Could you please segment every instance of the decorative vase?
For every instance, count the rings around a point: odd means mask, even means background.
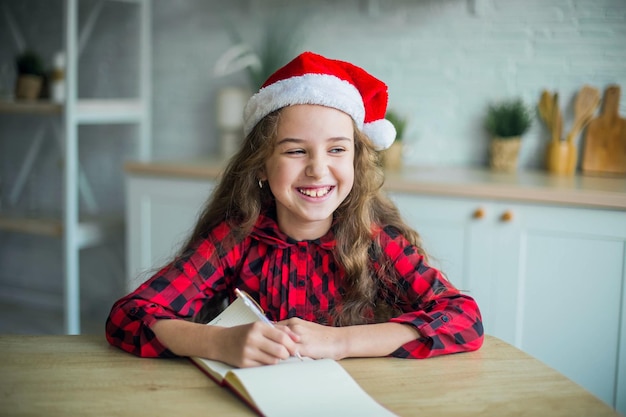
[[[40,95],[43,83],[43,77],[39,76],[31,75],[19,75],[16,81],[15,95],[16,99],[31,100],[37,100]]]
[[[555,142],[553,141],[548,145],[546,162],[548,171],[552,174],[559,175],[570,176],[575,174],[577,162],[577,147],[568,141],[559,141]]]
[[[492,168],[497,171],[508,172],[516,172],[518,165],[518,160],[519,150],[521,146],[521,137],[515,137],[507,138],[493,137],[491,143],[491,157],[490,164]]]
[[[401,142],[396,141],[387,149],[383,151],[383,156],[382,154],[383,162],[383,166],[385,170],[392,171],[397,171],[401,169],[403,164],[402,163],[403,147]]]
[[[228,159],[238,150],[243,138],[243,110],[251,94],[247,89],[236,87],[222,87],[217,94],[217,112],[216,117],[217,125],[220,131],[220,153],[222,157]]]

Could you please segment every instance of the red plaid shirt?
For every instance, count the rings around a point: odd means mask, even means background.
[[[147,357],[169,357],[174,355],[159,342],[149,327],[157,320],[190,318],[203,306],[206,300],[219,294],[228,294],[232,302],[235,287],[244,290],[257,300],[270,319],[276,321],[294,317],[325,324],[332,322],[329,313],[340,303],[345,292],[343,268],[335,261],[333,253],[335,242],[332,230],[320,239],[309,241],[295,241],[280,231],[274,218],[261,215],[249,236],[237,243],[230,228],[225,222],[219,225],[189,251],[164,268],[134,291],[113,304],[106,326],[106,336],[110,344],[137,355]],[[439,271],[426,265],[423,258],[409,242],[392,228],[385,228],[380,231],[379,239],[384,256],[388,257],[398,274],[399,282],[392,288],[384,288],[383,293],[394,294],[394,300],[403,313],[389,321],[413,325],[420,333],[421,337],[398,348],[392,356],[408,358],[420,358],[479,349],[483,340],[483,329],[479,309],[472,298],[459,292]]]

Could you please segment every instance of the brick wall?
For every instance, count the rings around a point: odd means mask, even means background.
[[[427,0],[410,1],[392,0],[295,2],[266,0],[242,2],[226,10],[247,40],[254,43],[260,34],[259,23],[265,15],[287,10],[301,19],[304,35],[303,47],[329,56],[348,60],[364,67],[388,83],[390,90],[390,105],[409,116],[408,139],[412,148],[405,158],[410,165],[476,165],[486,163],[488,138],[481,125],[487,103],[503,98],[520,97],[534,107],[543,88],[559,91],[566,130],[570,127],[573,114],[572,101],[577,90],[586,83],[602,89],[610,83],[626,84],[626,2],[622,0]],[[231,43],[223,30],[223,15],[217,12],[216,2],[172,2],[157,0],[155,4],[155,151],[160,157],[216,151],[213,98],[218,85],[243,82],[241,77],[211,78],[211,65]],[[542,167],[548,134],[539,119],[525,138],[522,151],[522,168]],[[189,66],[182,66],[180,59],[191,61]]]

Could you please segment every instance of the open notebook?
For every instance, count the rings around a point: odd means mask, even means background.
[[[218,383],[231,389],[259,414],[269,417],[290,416],[296,415],[300,417],[313,416],[391,416],[395,415],[371,398],[353,379],[338,362],[330,359],[315,360],[308,358],[300,359],[293,357],[278,364],[251,368],[235,368],[221,362],[197,357],[191,357],[192,362]],[[218,316],[207,324],[228,327],[250,323],[259,320],[252,310],[246,306],[241,298],[238,298]]]

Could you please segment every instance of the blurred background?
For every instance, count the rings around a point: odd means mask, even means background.
[[[152,57],[149,67],[151,90],[151,151],[153,160],[180,160],[220,154],[216,99],[223,87],[236,87],[250,91],[257,87],[245,70],[216,74],[216,64],[242,40],[253,50],[263,50],[270,35],[274,46],[285,41],[298,52],[308,50],[360,65],[389,85],[390,107],[408,118],[404,163],[408,166],[478,167],[487,165],[489,137],[483,126],[487,106],[494,101],[518,97],[534,109],[543,89],[559,92],[565,125],[572,123],[574,94],[586,83],[602,90],[609,84],[626,85],[626,4],[624,0],[373,0],[331,1],[243,0],[151,0],[150,26]],[[60,240],[0,230],[0,332],[62,333],[63,269]],[[137,70],[138,42],[137,8],[126,2],[81,0],[78,9],[79,25],[85,27],[94,8],[101,9],[79,58],[78,93],[79,98],[136,97],[141,80]],[[36,50],[51,69],[56,54],[64,48],[64,2],[60,0],[0,0],[0,93],[10,101],[16,79],[15,58],[24,46]],[[138,158],[131,137],[136,134],[136,125],[80,125],[80,160],[102,213],[123,214],[125,207],[123,163]],[[83,331],[101,332],[111,303],[125,292],[125,245],[122,233],[107,244],[83,250],[80,264]],[[44,142],[18,202],[11,209],[30,213],[62,211],[62,153],[52,136]],[[42,117],[1,113],[0,118],[0,210],[9,206],[9,195]],[[543,170],[548,132],[538,118],[524,138],[520,158],[521,170]],[[35,317],[26,327],[18,318]],[[622,100],[620,114],[626,109]]]

